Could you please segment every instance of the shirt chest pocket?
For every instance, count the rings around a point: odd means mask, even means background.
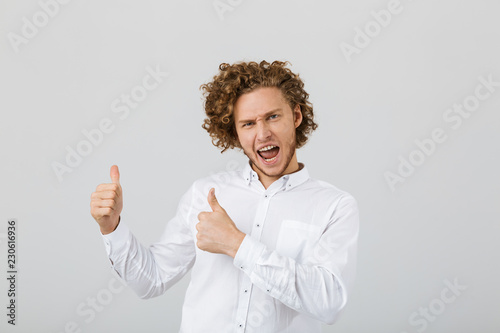
[[[319,238],[321,230],[319,226],[309,224],[296,220],[283,220],[281,225],[276,244],[276,250],[280,255],[303,261],[308,255],[312,255],[313,248]]]

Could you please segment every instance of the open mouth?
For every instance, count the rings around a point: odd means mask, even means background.
[[[274,162],[277,159],[279,151],[280,148],[278,146],[270,145],[269,145],[258,150],[257,152],[262,158],[265,162],[270,163]]]

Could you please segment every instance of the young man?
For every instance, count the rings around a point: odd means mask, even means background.
[[[359,219],[356,200],[350,194],[322,181],[310,178],[305,164],[297,161],[296,150],[306,143],[308,134],[318,127],[313,121],[313,110],[300,78],[286,67],[287,62],[220,64],[219,72],[210,83],[204,85],[206,118],[202,127],[207,130],[216,146],[223,149],[240,148],[249,159],[243,168],[196,180],[182,197],[175,216],[168,223],[159,241],[147,248],[140,244],[120,217],[123,204],[118,167],[113,165],[110,172],[112,183],[99,185],[91,198],[91,214],[99,225],[112,266],[116,271],[141,298],[151,298],[162,294],[192,269],[191,280],[185,296],[180,332],[302,332],[321,332],[321,323],[332,324],[345,305],[354,280]]]

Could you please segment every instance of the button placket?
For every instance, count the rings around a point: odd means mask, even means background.
[[[268,193],[265,193],[261,200],[260,200],[258,209],[254,221],[251,236],[260,241],[265,220],[272,195]]]
[[[246,325],[246,322],[250,303],[250,299],[252,292],[253,287],[249,277],[245,274],[243,274],[241,282],[241,288],[237,313],[236,320],[238,331],[242,331]],[[264,193],[259,201],[256,214],[254,219],[253,224],[250,235],[255,239],[260,241],[263,227],[272,194],[268,193]]]
[[[239,328],[245,328],[248,313],[250,300],[251,290],[251,284],[248,277],[245,276],[243,279],[242,289],[239,303],[237,312],[236,321],[238,324]]]

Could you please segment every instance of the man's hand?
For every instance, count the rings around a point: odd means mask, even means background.
[[[95,192],[92,193],[91,198],[91,214],[98,224],[99,224],[102,234],[109,234],[115,230],[120,220],[120,214],[123,208],[122,191],[119,181],[120,174],[117,166],[113,165],[110,170],[110,175],[112,183],[106,183],[98,185]]]
[[[215,189],[212,188],[209,192],[208,197],[208,201],[213,212],[202,212],[198,214],[198,219],[200,222],[196,224],[197,234],[197,246],[202,250],[214,253],[219,253],[226,254],[234,258],[239,247],[245,236],[245,234],[238,229],[225,210],[221,207],[216,198],[214,193]]]

